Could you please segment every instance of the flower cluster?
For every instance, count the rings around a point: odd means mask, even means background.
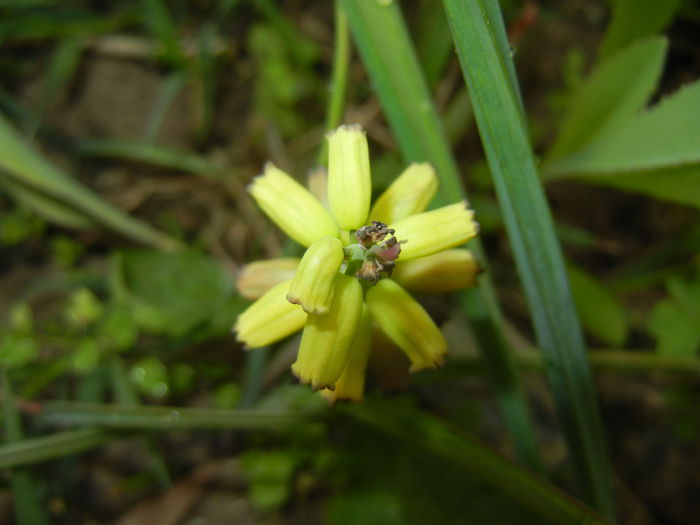
[[[462,288],[473,284],[478,267],[470,251],[463,249],[451,249],[464,243],[476,235],[478,227],[465,201],[425,212],[437,189],[437,177],[429,164],[411,164],[370,207],[371,181],[367,140],[360,126],[343,126],[328,135],[329,160],[327,187],[319,199],[288,175],[269,163],[248,189],[260,207],[287,235],[307,248],[301,259],[287,258],[251,263],[242,273],[238,286],[244,296],[257,300],[239,316],[234,328],[240,341],[249,348],[266,346],[303,328],[301,343],[292,370],[302,383],[310,383],[314,390],[322,389],[330,399],[362,400],[366,364],[370,353],[372,328],[380,330],[409,357],[412,372],[442,365],[447,345],[442,333],[422,306],[410,296],[406,289],[422,292],[442,292]]]

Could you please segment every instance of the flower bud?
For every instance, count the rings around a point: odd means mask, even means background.
[[[334,280],[344,259],[343,245],[337,237],[323,237],[312,244],[306,251],[299,264],[291,284],[287,298],[291,303],[298,304],[307,312],[321,315],[328,313],[334,290]]]
[[[401,249],[400,262],[428,255],[460,245],[475,236],[478,231],[478,225],[473,219],[474,212],[468,208],[466,201],[446,206],[435,210],[422,213],[401,219],[389,226],[396,230],[396,236],[402,244]]]
[[[453,249],[443,251],[423,257],[403,262],[396,267],[392,275],[393,279],[402,286],[410,291],[424,293],[444,293],[469,287],[475,284],[476,277],[481,271],[472,251],[464,249]]]
[[[356,279],[337,273],[334,296],[329,311],[326,315],[309,314],[302,337],[296,361],[292,366],[292,370],[302,383],[311,383],[313,390],[325,388],[334,389],[336,382],[342,373],[348,361],[351,349],[358,327],[363,301],[362,287]]]
[[[371,336],[371,317],[367,306],[363,305],[359,323],[350,351],[350,355],[347,363],[335,385],[335,390],[322,389],[323,396],[332,403],[339,400],[363,401],[365,374],[370,350]]]
[[[368,147],[367,140],[364,132],[359,125],[342,126],[327,135],[329,143],[328,196],[329,206],[338,225],[341,229],[348,230],[356,229],[364,225],[368,215],[371,196],[371,180]]]
[[[438,186],[438,180],[432,166],[427,163],[413,163],[379,196],[372,208],[369,217],[374,220],[389,224],[401,219],[424,211],[436,193]]]
[[[290,237],[301,244],[308,247],[316,240],[325,236],[337,236],[338,228],[330,214],[316,198],[305,188],[284,172],[280,170],[271,163],[267,163],[263,174],[255,178],[249,186],[249,191],[265,214]]]
[[[274,286],[279,283],[293,278],[300,259],[291,257],[289,258],[279,258],[267,260],[256,261],[244,266],[237,280],[236,284],[240,295],[247,299],[257,299]]]
[[[427,312],[399,285],[391,279],[383,279],[373,287],[369,289],[366,295],[366,301],[373,319],[390,339],[406,353],[411,362],[410,372],[414,372],[426,368],[436,368],[442,364],[447,350],[446,340]]]
[[[306,321],[307,315],[298,305],[293,305],[286,300],[286,294],[292,280],[288,280],[274,286],[242,313],[240,314],[234,327],[237,340],[243,343],[247,348],[255,348],[268,345],[285,337],[301,329]]]

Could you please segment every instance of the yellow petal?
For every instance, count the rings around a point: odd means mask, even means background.
[[[329,143],[328,198],[330,208],[337,223],[341,229],[349,230],[356,229],[364,225],[368,215],[371,196],[371,179],[367,139],[361,127],[356,125],[341,127],[327,135]]]
[[[473,286],[480,269],[472,251],[464,249],[453,249],[443,251],[423,257],[399,263],[392,274],[392,278],[403,287],[411,291],[425,293],[443,293]]]
[[[291,303],[300,304],[306,313],[323,314],[328,313],[333,295],[335,278],[344,259],[343,246],[340,240],[335,237],[323,237],[312,244],[306,251],[297,269],[291,284],[287,298]]]
[[[391,279],[382,279],[366,293],[366,300],[373,319],[390,339],[402,349],[410,359],[412,372],[427,368],[436,368],[442,364],[447,350],[446,340],[427,312],[399,285]]]
[[[330,214],[323,206],[309,191],[287,174],[280,170],[271,163],[267,163],[263,174],[254,178],[249,187],[249,191],[263,211],[290,237],[301,244],[308,247],[316,240],[325,236],[337,236],[338,228]]]
[[[285,337],[301,329],[305,324],[307,315],[300,306],[289,303],[285,297],[291,283],[290,279],[274,286],[242,313],[240,314],[234,327],[237,340],[243,343],[247,348],[254,348],[268,345]]]
[[[370,349],[371,337],[371,317],[367,306],[363,305],[358,328],[350,352],[350,356],[347,363],[335,385],[335,390],[322,390],[322,395],[332,403],[338,400],[362,401],[363,397],[367,364]]]
[[[375,220],[389,224],[398,220],[424,211],[436,193],[438,186],[438,179],[432,166],[427,163],[414,163],[409,166],[377,199],[369,215],[370,220]]]
[[[237,280],[236,284],[239,292],[243,297],[253,300],[257,299],[278,283],[289,280],[293,278],[300,259],[290,257],[256,261],[246,265],[242,270]]]
[[[404,261],[428,255],[463,244],[478,233],[478,225],[473,218],[474,212],[468,208],[466,201],[450,205],[434,210],[414,215],[394,222],[389,226],[396,230],[396,238],[402,242],[399,261]]]
[[[334,297],[328,314],[324,315],[309,314],[304,330],[296,362],[292,366],[292,370],[302,383],[310,383],[314,390],[325,388],[333,389],[348,361],[350,351],[358,326],[362,305],[362,288],[357,280],[339,273],[336,278]]]

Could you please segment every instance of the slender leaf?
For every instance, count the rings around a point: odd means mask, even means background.
[[[419,447],[430,453],[463,467],[488,484],[498,489],[540,515],[548,522],[566,524],[582,523],[591,524],[611,524],[606,519],[538,476],[512,463],[458,429],[447,426],[435,418],[408,406],[399,406],[394,402],[390,405],[377,401],[344,407],[344,411],[359,420],[401,440],[407,441],[414,447]]]
[[[434,107],[422,72],[397,2],[384,3],[373,0],[342,0],[353,36],[386,115],[406,160],[419,162],[428,161],[434,165],[442,183],[438,197],[441,203],[453,202],[465,198],[458,170]],[[500,314],[489,275],[486,271],[479,279],[479,289],[463,294],[463,301],[478,341],[481,353],[496,392],[498,403],[513,440],[518,457],[532,468],[540,469],[539,454],[529,410],[509,349],[504,339]],[[478,239],[470,243],[484,267],[489,266]]]
[[[498,43],[506,38],[498,28],[501,21],[492,19],[491,15],[499,9],[495,0],[476,0],[468,2],[444,0],[462,68],[472,99],[475,115],[503,214],[507,230],[533,321],[539,345],[550,365],[547,373],[578,480],[587,500],[609,516],[613,513],[606,449],[591,376],[579,323],[573,303],[562,256],[538,174],[518,98],[507,65],[511,59]]]
[[[307,422],[320,417],[312,413],[272,412],[264,412],[253,410],[230,410],[159,406],[119,405],[55,401],[44,403],[42,412],[37,416],[38,420],[44,423],[98,426],[115,429],[150,430],[201,429],[271,429],[284,428],[299,422]]]
[[[167,249],[176,248],[179,243],[165,234],[140,221],[129,216],[115,208],[82,185],[50,164],[28,145],[1,115],[0,118],[0,175],[52,198],[136,241]]]
[[[619,124],[644,108],[656,88],[661,75],[668,43],[666,39],[659,37],[654,37],[636,43],[621,51],[599,65],[571,98],[570,106],[557,139],[548,154],[551,158],[560,157],[586,145],[598,135]]]
[[[81,452],[98,447],[109,441],[123,436],[119,434],[101,429],[89,428],[79,429],[56,433],[46,436],[26,439],[0,447],[0,468],[7,468],[30,464]]]

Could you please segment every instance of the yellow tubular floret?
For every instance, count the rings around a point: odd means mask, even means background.
[[[292,366],[292,370],[302,383],[310,383],[314,390],[325,388],[333,389],[347,363],[358,326],[362,307],[362,288],[357,280],[339,273],[336,278],[334,297],[328,314],[324,315],[309,314],[304,330],[296,362]]]
[[[427,163],[413,163],[377,198],[368,218],[389,224],[398,220],[424,211],[436,193],[438,186],[438,179],[432,166]]]
[[[402,242],[401,249],[400,262],[425,256],[460,245],[472,238],[478,233],[478,225],[473,218],[474,212],[468,208],[466,201],[450,205],[434,210],[414,215],[394,222],[389,226],[396,230],[396,238]]]
[[[300,306],[289,303],[285,297],[291,283],[291,279],[278,284],[269,290],[240,315],[234,327],[237,340],[243,343],[247,348],[255,348],[265,346],[277,341],[301,329],[305,324],[307,315]]]
[[[408,290],[423,293],[443,293],[466,288],[474,285],[477,275],[481,271],[472,251],[464,249],[453,249],[443,251],[423,257],[403,262],[397,266],[392,275],[392,279]]]
[[[343,246],[340,240],[335,237],[323,237],[312,244],[306,251],[300,262],[293,279],[287,297],[291,303],[300,304],[306,313],[323,314],[328,313],[334,290],[334,280],[344,259]]]
[[[324,389],[321,394],[332,403],[338,400],[362,401],[364,392],[365,376],[370,349],[371,339],[371,317],[367,306],[363,305],[360,319],[356,334],[350,352],[350,356],[346,365],[335,384],[335,390]]]
[[[256,261],[244,266],[237,280],[236,285],[241,296],[253,300],[257,299],[274,286],[281,282],[289,280],[293,278],[300,259],[291,257],[289,258],[279,258],[267,260]]]
[[[316,240],[325,236],[337,236],[338,228],[330,214],[323,206],[309,191],[287,174],[280,170],[271,163],[267,163],[263,174],[255,178],[249,186],[249,191],[260,207],[268,216],[278,226],[290,237],[301,244],[308,247]]]
[[[328,194],[329,206],[338,225],[341,229],[348,230],[356,229],[364,225],[368,215],[371,196],[371,179],[367,139],[364,132],[359,125],[343,126],[327,135],[329,143]]]
[[[383,279],[367,292],[366,301],[373,319],[390,339],[406,353],[411,362],[411,373],[426,368],[436,368],[442,364],[447,350],[446,340],[427,312],[399,285],[391,279]]]

